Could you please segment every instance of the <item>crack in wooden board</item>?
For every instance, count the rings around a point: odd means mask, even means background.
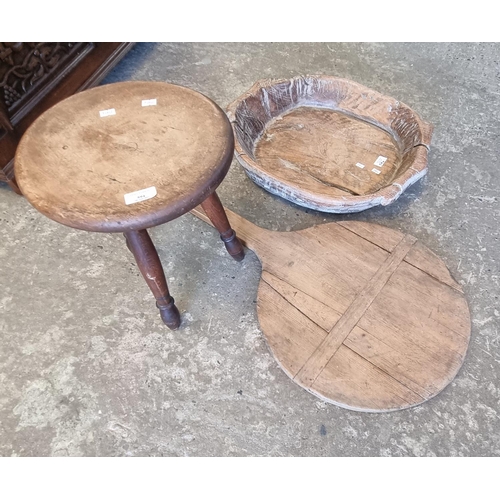
[[[293,306],[327,332],[330,331],[342,315],[337,311],[322,302],[292,286],[292,285],[280,279],[267,271],[263,271],[261,279],[271,287]]]
[[[322,398],[348,409],[359,411],[382,412],[413,406],[422,402],[422,398],[416,393],[409,389],[379,368],[342,344],[338,350],[333,363],[329,363],[325,369],[316,380],[314,385],[307,389],[314,394],[321,394]]]
[[[404,259],[408,263],[436,279],[462,293],[462,289],[451,276],[449,271],[441,259],[433,252],[417,241],[414,246]],[[384,226],[364,222],[354,221],[340,221],[337,224],[384,249],[391,252],[403,237],[403,234]]]

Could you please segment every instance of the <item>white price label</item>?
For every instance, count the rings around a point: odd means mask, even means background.
[[[103,110],[99,111],[100,117],[104,117],[109,116],[116,115],[116,112],[114,108],[110,108],[112,109]]]
[[[154,99],[150,99],[142,100],[142,106],[144,107],[149,106],[153,106],[157,105],[157,100],[155,97]]]
[[[365,169],[365,165],[361,163],[358,162],[357,164],[356,162],[356,166],[363,169],[364,167]]]
[[[373,172],[378,175],[382,172],[381,171],[375,168],[373,168],[372,171]]]
[[[382,167],[385,163],[387,160],[387,158],[383,156],[379,156],[374,163],[375,166]]]
[[[157,192],[156,187],[152,186],[141,190],[130,193],[124,194],[125,204],[128,205],[143,201],[150,199],[156,196]]]

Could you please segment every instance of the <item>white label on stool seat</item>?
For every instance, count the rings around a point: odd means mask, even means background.
[[[114,108],[110,108],[112,109],[103,110],[99,111],[100,117],[104,117],[114,115],[116,115],[116,112]]]
[[[156,98],[154,99],[142,100],[142,105],[143,107],[148,106],[153,106],[157,104],[157,100]]]
[[[125,204],[128,205],[147,200],[152,198],[156,196],[157,192],[156,187],[152,186],[141,190],[130,193],[124,194]]]
[[[378,175],[382,172],[381,171],[375,168],[373,168],[372,171],[373,172]]]
[[[365,168],[365,165],[361,163],[357,162],[359,163],[356,163],[356,166],[360,168]]]
[[[375,162],[374,163],[375,166],[382,167],[386,161],[387,159],[387,158],[383,156],[379,156]]]

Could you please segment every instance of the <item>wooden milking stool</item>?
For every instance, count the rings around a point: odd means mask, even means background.
[[[230,123],[222,110],[212,101],[198,92],[179,86],[158,82],[122,82],[99,87],[79,93],[60,102],[40,116],[22,137],[15,158],[15,175],[22,193],[34,207],[49,218],[68,226],[89,231],[125,233],[126,242],[155,298],[163,321],[173,330],[180,325],[180,314],[169,292],[162,265],[147,229],[177,218],[200,204],[219,232],[229,254],[238,261],[244,258],[243,247],[231,227],[215,190],[226,175],[232,161],[234,141]]]

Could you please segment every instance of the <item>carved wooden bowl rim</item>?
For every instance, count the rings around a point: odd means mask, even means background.
[[[305,75],[291,78],[258,80],[252,87],[227,106],[226,111],[234,131],[235,141],[235,156],[250,178],[257,184],[272,193],[295,203],[324,212],[339,213],[358,212],[379,205],[385,206],[397,200],[404,191],[427,173],[427,160],[433,129],[433,125],[424,121],[413,109],[401,102],[348,79],[325,75]],[[333,194],[327,195],[307,190],[262,168],[257,161],[250,156],[248,150],[242,142],[238,132],[237,113],[248,98],[259,98],[262,92],[275,86],[309,81],[343,86],[353,95],[367,95],[374,101],[385,106],[386,110],[391,109],[403,112],[410,116],[416,129],[414,149],[415,153],[413,160],[390,184],[372,193],[364,195],[353,195],[347,192],[341,196]],[[373,118],[368,114],[362,115],[350,112],[351,115],[362,119],[367,122],[377,122],[377,118]],[[398,137],[391,125],[389,120],[382,128],[392,135]],[[304,105],[304,100],[289,108],[285,112]],[[320,106],[327,109],[339,110],[338,106],[332,102],[332,107]],[[254,149],[262,135],[253,142]],[[390,120],[390,113],[384,119]],[[393,119],[398,115],[393,113]]]

